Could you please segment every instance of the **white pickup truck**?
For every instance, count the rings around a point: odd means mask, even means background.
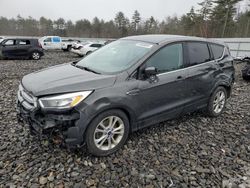
[[[62,49],[62,41],[61,37],[57,36],[45,36],[41,38],[40,37],[39,41],[43,49],[48,50],[57,50]]]

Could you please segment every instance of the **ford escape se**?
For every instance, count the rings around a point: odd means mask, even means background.
[[[230,55],[228,47],[223,44],[201,38],[169,35],[143,35],[123,38],[107,45],[79,61],[60,65],[49,68],[24,76],[19,87],[17,108],[19,116],[29,124],[32,131],[40,134],[44,134],[56,132],[61,134],[64,141],[70,148],[86,144],[88,151],[97,156],[104,156],[114,152],[124,145],[129,133],[152,124],[177,117],[182,114],[189,113],[203,108],[209,115],[215,117],[221,114],[230,95],[234,78],[234,72],[233,59]]]

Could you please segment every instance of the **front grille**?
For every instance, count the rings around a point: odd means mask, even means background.
[[[18,95],[18,100],[21,105],[27,110],[32,111],[36,109],[37,107],[37,98],[32,95],[22,87],[21,83],[19,86]]]

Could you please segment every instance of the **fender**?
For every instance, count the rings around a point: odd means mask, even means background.
[[[113,109],[118,109],[124,111],[124,113],[128,116],[130,123],[130,130],[131,132],[136,129],[136,116],[132,108],[129,107],[129,103],[127,106],[123,101],[121,97],[110,98],[109,100],[107,97],[99,99],[92,104],[88,104],[84,103],[77,107],[77,112],[78,110],[80,114],[80,118],[76,123],[76,127],[78,127],[79,134],[84,136],[87,128],[93,119],[99,114],[105,111]]]
[[[210,97],[212,95],[216,88],[219,88],[217,87],[222,86],[226,88],[228,92],[228,98],[230,97],[233,83],[234,83],[234,75],[231,76],[231,77],[225,74],[221,74],[217,76],[220,77],[216,80],[219,80],[215,83],[213,88],[212,89],[210,93]]]

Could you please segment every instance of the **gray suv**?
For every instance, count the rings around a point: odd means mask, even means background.
[[[30,125],[31,131],[41,135],[48,135],[59,134],[66,145],[72,148],[86,144],[88,151],[92,154],[98,156],[106,156],[116,151],[123,146],[128,137],[129,133],[153,124],[180,116],[180,115],[202,109],[210,116],[215,117],[221,114],[231,93],[235,72],[232,59],[228,47],[221,43],[201,38],[169,35],[143,35],[123,38],[107,45],[79,61],[56,66],[24,76],[19,87],[17,108],[19,117]]]

